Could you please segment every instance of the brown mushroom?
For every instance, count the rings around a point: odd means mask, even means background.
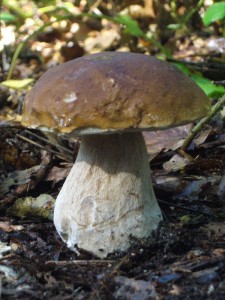
[[[149,237],[157,227],[162,218],[161,212],[153,192],[146,148],[142,134],[143,130],[156,130],[172,127],[190,122],[201,118],[208,114],[210,107],[209,99],[195,83],[171,64],[146,55],[140,54],[117,52],[103,52],[82,57],[60,65],[51,69],[41,77],[25,99],[24,114],[22,122],[24,126],[46,128],[74,136],[81,135],[81,146],[76,161],[57,198],[54,213],[54,223],[59,234],[71,249],[76,250],[82,248],[100,257],[106,257],[109,253],[119,250],[127,250],[130,245],[130,237],[141,238]]]

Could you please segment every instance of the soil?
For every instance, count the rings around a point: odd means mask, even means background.
[[[52,222],[38,216],[21,218],[9,216],[7,212],[1,214],[0,223],[0,239],[3,244],[11,247],[0,257],[1,291],[1,299],[133,299],[224,299],[225,287],[225,216],[223,194],[223,169],[222,165],[223,150],[213,147],[218,135],[213,134],[208,138],[211,142],[206,142],[188,153],[196,157],[200,156],[196,162],[188,165],[185,169],[173,172],[163,170],[163,164],[175,155],[173,151],[161,152],[152,160],[153,177],[156,195],[162,210],[164,219],[159,228],[150,239],[139,241],[132,240],[132,246],[127,253],[115,253],[103,260],[81,251],[79,256],[68,249],[58,236]],[[61,187],[63,180],[52,186],[52,182],[42,180],[38,181],[36,176],[36,182],[30,193],[34,196],[47,191],[52,195],[56,195]],[[21,184],[19,191],[11,186],[7,195],[2,202],[10,207],[21,190]],[[30,154],[34,151],[34,157],[40,157],[40,165],[43,165],[43,158],[35,146],[29,145]],[[52,158],[48,170],[61,161],[57,158]],[[169,186],[168,181],[172,178],[175,183]],[[220,179],[212,182],[211,177]],[[25,194],[23,188],[20,196]],[[216,161],[220,158],[221,165]],[[193,187],[194,182],[198,187]]]

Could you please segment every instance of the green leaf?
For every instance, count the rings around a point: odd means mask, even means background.
[[[39,8],[38,11],[40,14],[48,13],[53,11],[56,10],[56,7],[52,5],[48,6],[47,6]]]
[[[17,21],[17,18],[15,16],[8,12],[2,12],[1,15],[1,20],[7,22],[12,23]]]
[[[38,11],[41,14],[46,13],[50,13],[61,10],[66,10],[64,11],[68,12],[75,7],[74,6],[71,2],[64,2],[63,4],[59,6],[51,5],[39,8]]]
[[[191,71],[182,63],[178,62],[173,64],[176,65],[177,68],[179,69],[185,74],[189,76],[191,73]]]
[[[10,88],[17,90],[20,89],[24,89],[28,87],[34,80],[30,78],[26,78],[28,79],[14,80],[10,80],[2,81],[1,84],[2,85],[7,87]]]
[[[217,2],[219,3],[215,3],[212,5],[207,9],[203,18],[203,21],[204,25],[208,26],[209,25],[213,22],[217,20],[221,20],[225,18],[225,2]]]
[[[170,24],[166,26],[168,27],[167,28],[171,30],[177,30],[181,28],[181,24]]]
[[[222,86],[213,84],[210,80],[204,77],[201,73],[193,72],[184,65],[185,64],[179,63],[175,63],[176,66],[184,73],[194,80],[197,85],[204,91],[207,96],[212,97],[218,97],[222,96],[225,92],[225,88]]]
[[[179,218],[181,222],[185,223],[189,223],[191,219],[190,215],[184,215]]]
[[[126,31],[130,34],[137,37],[144,37],[145,34],[144,33],[139,26],[137,22],[138,21],[133,20],[129,15],[119,15],[112,19],[116,22],[122,24],[126,26]]]
[[[191,77],[205,93],[207,96],[212,97],[219,97],[225,93],[225,88],[222,86],[213,84],[210,80],[204,77],[197,74],[192,74]]]

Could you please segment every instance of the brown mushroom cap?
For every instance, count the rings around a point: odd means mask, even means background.
[[[104,130],[120,131],[124,129],[131,130],[141,129],[146,130],[155,130],[184,124],[203,117],[208,114],[210,107],[209,99],[196,84],[173,65],[153,57],[141,54],[118,52],[103,52],[82,57],[62,64],[47,71],[37,82],[25,99],[24,112],[22,124],[31,127],[38,127],[43,126],[63,132],[96,130],[100,132]]]

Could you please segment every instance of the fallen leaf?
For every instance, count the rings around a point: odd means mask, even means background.
[[[31,177],[32,177],[43,167],[40,165],[38,165],[31,168],[24,170],[20,171],[16,171],[8,174],[8,177],[7,177],[3,179],[2,180],[0,184],[0,197],[9,192],[11,187],[16,186],[24,185],[29,183],[31,181]]]
[[[4,274],[3,277],[4,279],[4,276],[7,280],[8,281],[10,282],[15,281],[18,279],[18,275],[13,269],[13,268],[7,266],[1,265],[0,266],[0,272]]]
[[[40,152],[42,153],[41,163],[28,169],[19,171],[16,171],[8,174],[8,176],[2,179],[0,183],[0,198],[1,198],[7,193],[9,193],[11,188],[16,188],[15,195],[19,195],[27,191],[27,190],[31,190],[36,187],[37,184],[42,180],[45,175],[47,169],[50,162],[50,157],[49,152],[45,151]]]
[[[194,143],[197,147],[198,146],[204,143],[208,137],[210,133],[212,130],[211,128],[208,129],[200,132],[200,134],[194,139]]]
[[[68,175],[71,169],[71,165],[69,166],[64,168],[60,168],[56,166],[53,167],[49,172],[45,180],[48,181],[53,181],[54,185],[55,184],[60,181],[65,179]]]
[[[10,215],[23,218],[24,217],[38,217],[45,218],[51,220],[53,219],[53,211],[55,200],[53,197],[47,194],[43,194],[36,198],[30,197],[19,198],[16,202],[15,202],[13,206],[8,209],[6,213]]]
[[[115,282],[119,287],[114,294],[115,299],[134,300],[138,299],[147,300],[156,299],[156,294],[155,287],[149,282],[141,280],[137,280],[121,276],[117,276],[114,280]]]
[[[13,225],[9,223],[11,222],[7,221],[6,222],[0,221],[0,230],[2,230],[6,232],[20,231],[24,229],[24,227],[20,225]]]
[[[143,133],[148,152],[149,154],[153,154],[159,152],[163,149],[167,151],[168,150],[170,149],[177,150],[175,149],[182,145],[184,139],[188,134],[193,125],[189,124],[187,125],[160,131],[153,131],[145,132]]]
[[[0,258],[2,258],[3,257],[5,253],[9,252],[11,249],[12,248],[5,243],[1,242],[0,243]]]
[[[199,176],[197,177],[193,177],[191,181],[186,181],[186,184],[182,191],[178,194],[175,196],[179,199],[186,199],[190,201],[198,200],[199,196],[200,193],[204,191],[205,191],[205,187],[208,185],[211,186],[218,183],[218,176],[201,177]]]
[[[182,155],[175,154],[169,161],[163,164],[163,168],[167,171],[169,172],[173,172],[181,170],[190,163],[190,159],[186,157],[180,156]]]
[[[93,35],[87,38],[84,42],[84,48],[87,53],[95,53],[101,51],[107,50],[111,45],[117,41],[120,37],[114,25],[114,28],[108,30],[106,29],[101,30],[103,31],[97,32],[96,31],[96,36],[93,36]]]
[[[3,81],[2,80],[1,85],[14,89],[23,89],[28,87],[34,80],[35,79],[29,78],[25,79],[15,80],[9,80]]]

